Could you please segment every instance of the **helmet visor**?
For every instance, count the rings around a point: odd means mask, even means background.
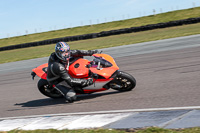
[[[69,52],[61,52],[61,56],[65,58],[69,58],[70,56]]]
[[[64,49],[60,50],[62,52],[60,53],[62,58],[66,61],[70,58],[70,50],[65,50],[67,49],[63,50]]]

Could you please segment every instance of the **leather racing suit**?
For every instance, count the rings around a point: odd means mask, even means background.
[[[72,87],[77,86],[85,86],[90,85],[94,82],[93,81],[89,81],[85,79],[80,79],[71,77],[68,73],[66,69],[66,65],[69,65],[73,63],[76,59],[81,58],[84,56],[90,56],[98,52],[97,50],[71,50],[70,53],[70,57],[69,62],[65,63],[60,60],[56,55],[54,51],[51,55],[50,55],[48,63],[47,76],[47,80],[51,85],[55,85],[55,87],[54,88],[58,90],[69,102],[73,102],[76,98],[76,94],[73,89]]]

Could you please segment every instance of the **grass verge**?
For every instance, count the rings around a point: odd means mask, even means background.
[[[196,34],[200,34],[200,23],[195,24],[187,25],[186,25],[175,27],[146,31],[135,33],[124,34],[98,38],[92,39],[69,42],[71,49],[87,49],[85,50],[93,49],[97,49],[111,47],[130,44],[145,42],[164,39],[177,37],[184,36],[192,35]],[[54,51],[55,44],[50,45],[40,46],[20,49],[11,50],[5,51],[0,52],[0,63],[4,63],[22,60],[32,59],[35,58],[46,57],[50,55],[50,53]]]
[[[95,33],[103,31],[113,30],[117,29],[134,27],[147,25],[148,24],[154,24],[159,23],[172,21],[190,18],[199,17],[200,17],[200,7],[196,7],[196,8],[181,10],[170,12],[154,15],[137,18],[129,19],[127,20],[117,21],[105,23],[89,26],[85,26],[72,28],[65,29],[53,31],[40,33],[27,35],[25,36],[13,37],[5,39],[0,39],[0,47],[19,44],[30,42],[40,41],[50,39],[64,37],[69,36],[86,34],[91,33]]]
[[[76,130],[56,130],[52,129],[48,130],[38,130],[28,131],[18,130],[14,130],[6,132],[0,132],[1,133],[200,133],[200,129],[199,127],[183,129],[166,129],[154,127],[150,127],[152,128],[140,129],[133,129],[125,130],[103,129],[92,129]]]

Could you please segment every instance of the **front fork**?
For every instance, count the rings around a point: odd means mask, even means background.
[[[108,89],[113,88],[114,89],[118,89],[122,88],[122,86],[116,83],[119,81],[117,81],[119,77],[120,79],[121,73],[122,72],[118,70],[114,72],[110,78],[113,78],[113,80],[112,80],[108,83],[105,85],[104,84],[104,88]]]

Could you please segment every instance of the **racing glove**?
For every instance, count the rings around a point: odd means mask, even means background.
[[[93,84],[93,78],[88,78],[87,80],[83,80],[81,84],[84,88],[85,87]]]
[[[88,50],[89,54],[92,55],[100,52],[97,50]]]

